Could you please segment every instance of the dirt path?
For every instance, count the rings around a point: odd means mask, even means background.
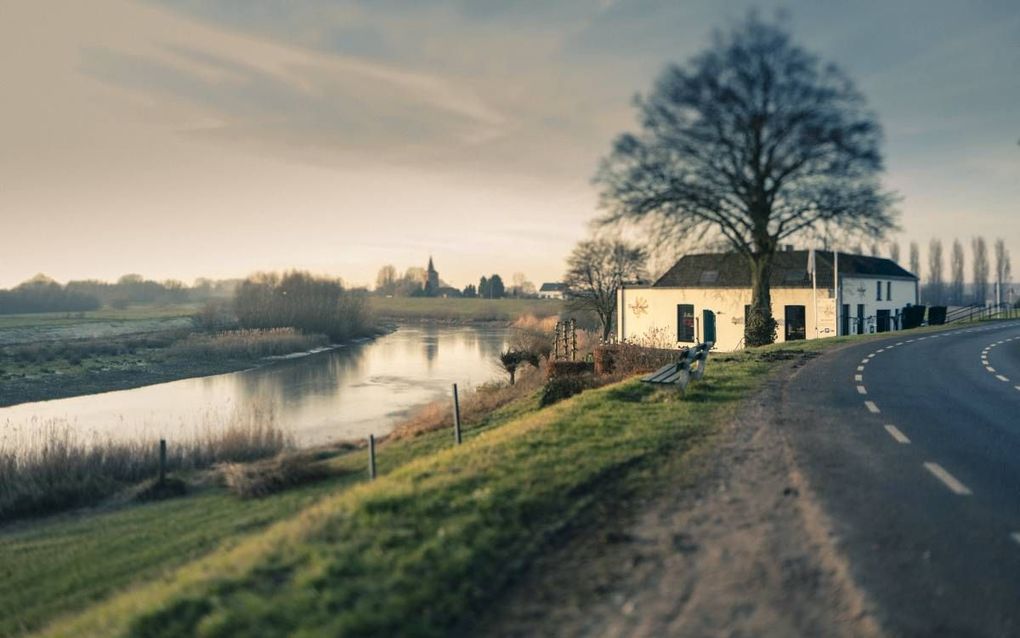
[[[536,564],[471,632],[475,635],[512,636],[869,636],[879,634],[863,596],[850,580],[844,559],[833,550],[828,524],[795,466],[771,406],[777,403],[784,383],[802,362],[789,363],[719,434],[717,444],[700,458],[701,476],[694,487],[665,490],[651,501],[633,507],[608,528],[580,535]]]

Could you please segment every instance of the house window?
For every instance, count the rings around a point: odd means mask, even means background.
[[[695,339],[694,314],[694,306],[691,304],[677,304],[677,342],[689,342],[693,343]]]
[[[881,301],[882,299],[882,282],[877,280],[876,285],[876,300]]]
[[[887,281],[886,284],[886,300],[891,300],[891,281]]]

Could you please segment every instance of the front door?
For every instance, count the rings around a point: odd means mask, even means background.
[[[804,340],[806,336],[805,306],[801,305],[787,305],[785,308],[785,340],[789,341],[796,340]]]
[[[885,332],[890,330],[890,310],[887,309],[883,310],[876,310],[876,320],[877,326],[876,328],[877,332]]]
[[[850,335],[850,304],[843,304],[842,307],[841,321],[840,332],[841,335]]]
[[[865,308],[864,304],[857,304],[857,334],[864,334],[865,312]]]
[[[703,318],[702,327],[703,337],[702,341],[708,343],[716,343],[716,319],[714,311],[707,310],[703,310]]]

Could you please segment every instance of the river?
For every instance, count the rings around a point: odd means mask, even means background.
[[[246,371],[189,379],[126,390],[0,408],[0,436],[8,443],[36,439],[54,426],[71,428],[77,436],[93,439],[131,440],[157,438],[189,437],[205,429],[225,427],[238,414],[253,410],[271,411],[276,421],[302,446],[387,433],[416,406],[450,396],[452,382],[465,389],[500,377],[496,356],[505,345],[508,329],[496,326],[459,326],[409,325],[377,339],[303,357],[278,360]]]

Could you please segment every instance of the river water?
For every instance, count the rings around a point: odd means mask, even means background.
[[[245,371],[184,380],[119,391],[0,408],[0,442],[36,440],[52,427],[69,428],[81,437],[119,440],[188,437],[205,429],[225,427],[238,415],[255,409],[274,414],[275,422],[289,432],[300,446],[385,434],[415,407],[434,400],[448,398],[454,381],[463,389],[501,377],[496,361],[508,335],[505,327],[406,326],[378,339],[311,355],[277,361]]]

